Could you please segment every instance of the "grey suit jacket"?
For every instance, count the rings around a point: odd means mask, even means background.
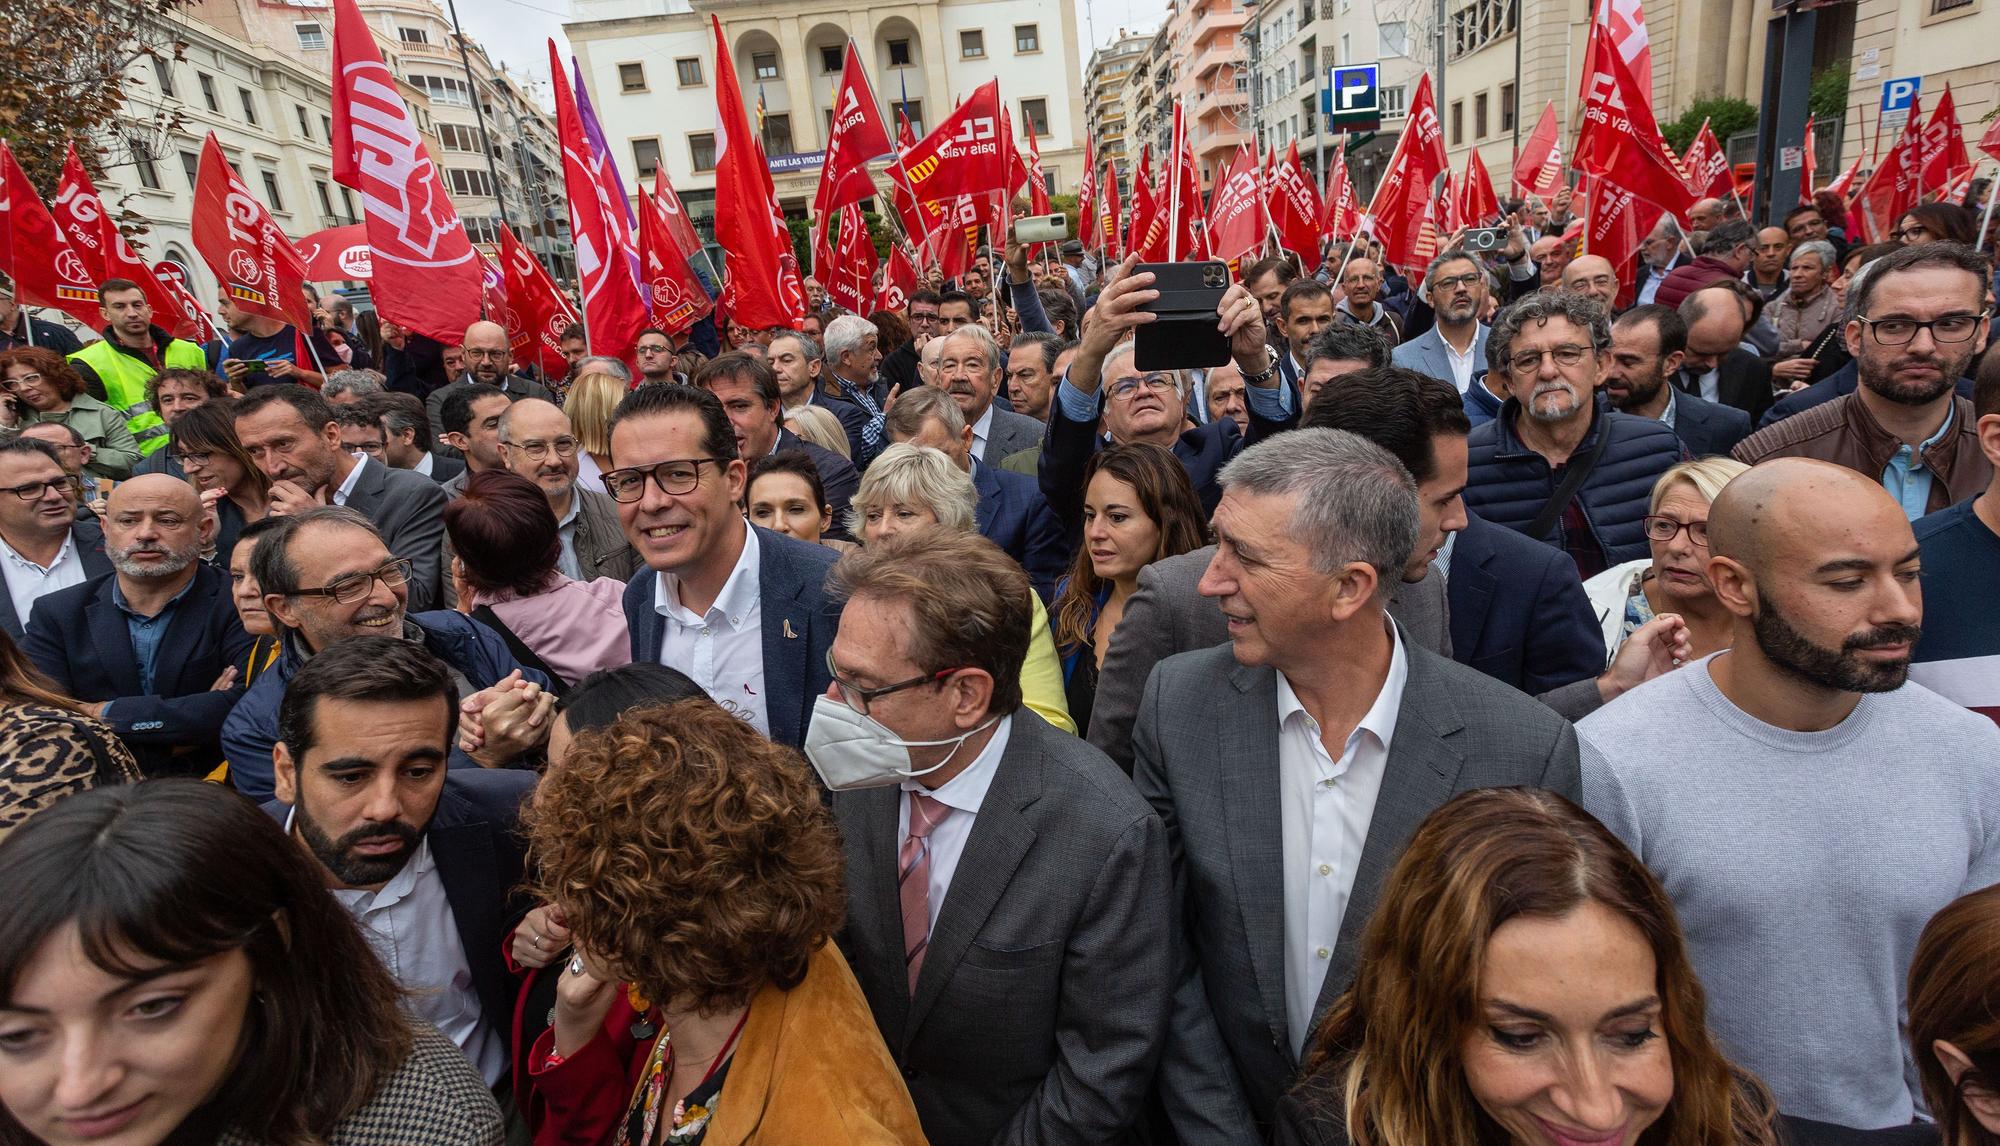
[[[1008,455],[1040,445],[1046,427],[1034,418],[1012,412],[995,405],[991,410],[992,416],[985,448],[980,458],[985,464],[997,467]]]
[[[1216,603],[1199,595],[1198,584],[1217,547],[1212,545],[1144,567],[1101,664],[1087,738],[1129,773],[1133,761],[1132,728],[1147,679],[1157,664],[1174,654],[1226,644],[1229,639],[1225,621]],[[1393,585],[1386,609],[1402,628],[1407,643],[1451,656],[1444,577],[1428,576],[1422,582]]]
[[[608,577],[627,583],[642,565],[640,559],[623,532],[614,501],[606,494],[577,486],[571,495],[580,500],[581,507],[574,526],[574,544],[581,581]]]
[[[447,496],[440,484],[414,471],[392,468],[371,459],[366,464],[345,504],[369,518],[394,556],[410,559],[415,567],[408,588],[407,610],[412,613],[435,609],[442,599],[444,532],[442,513]]]
[[[1021,707],[940,909],[913,997],[908,984],[898,888],[899,787],[836,793],[832,802],[842,830],[849,900],[844,946],[885,1041],[901,1067],[928,1139],[937,1144],[1116,1142],[1142,1112],[1168,1019],[1174,949],[1166,830],[1127,780],[1105,757]]]
[[[1270,1126],[1278,1098],[1296,1074],[1285,999],[1283,873],[1276,670],[1238,665],[1230,648],[1219,647],[1174,656],[1161,664],[1148,683],[1135,731],[1135,783],[1167,826],[1173,851],[1177,916],[1184,921],[1172,1018],[1161,1064],[1160,1089],[1183,1144],[1243,1141]],[[1422,819],[1459,792],[1481,787],[1532,786],[1579,798],[1578,742],[1570,723],[1518,691],[1406,641],[1408,675],[1385,770],[1332,959],[1313,1009],[1313,1023],[1352,980],[1363,933],[1392,866]]]
[[[1454,381],[1449,352],[1438,329],[1434,325],[1422,334],[1396,347],[1392,353],[1392,362],[1395,366],[1407,368],[1447,381]],[[1473,368],[1475,373],[1485,369],[1489,327],[1483,323],[1478,325],[1473,352]]]

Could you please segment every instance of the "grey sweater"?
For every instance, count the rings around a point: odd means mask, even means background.
[[[1623,695],[1579,723],[1584,805],[1638,853],[1670,893],[1707,998],[1709,1025],[1731,1059],[1765,1079],[1785,1113],[1864,1129],[1907,1123],[1922,1103],[1908,1046],[1901,1033],[1906,975],[1919,932],[1932,915],[1959,895],[2000,881],[2000,727],[1916,685],[1864,697],[1845,722],[1822,733],[1798,733],[1767,725],[1735,707],[1713,683],[1706,658]]]

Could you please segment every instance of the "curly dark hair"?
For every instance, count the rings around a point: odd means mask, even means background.
[[[767,982],[789,990],[804,979],[810,958],[844,923],[844,867],[838,834],[805,761],[703,696],[631,709],[607,727],[577,735],[561,768],[551,769],[522,817],[538,873],[534,891],[562,912],[578,945],[652,1000],[711,1014],[744,1004]]]
[[[0,377],[8,367],[19,365],[41,374],[52,390],[65,401],[72,399],[85,388],[83,379],[62,355],[41,346],[22,346],[0,352]]]

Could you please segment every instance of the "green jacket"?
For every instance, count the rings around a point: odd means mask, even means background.
[[[110,406],[80,391],[71,401],[68,411],[44,413],[23,408],[22,426],[46,422],[62,423],[76,431],[93,450],[93,458],[83,467],[87,472],[115,480],[127,479],[142,455],[142,448],[129,427],[129,422]]]

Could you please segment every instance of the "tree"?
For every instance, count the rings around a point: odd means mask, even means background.
[[[1730,136],[1756,126],[1759,114],[1755,106],[1740,98],[1721,96],[1711,96],[1696,99],[1679,118],[1662,126],[1661,133],[1676,152],[1685,153],[1699,131],[1704,119],[1709,120],[1716,139],[1726,147]]]
[[[1823,121],[1841,116],[1846,112],[1850,78],[1848,66],[1843,62],[1817,74],[1810,84],[1808,100],[1810,114]]]

